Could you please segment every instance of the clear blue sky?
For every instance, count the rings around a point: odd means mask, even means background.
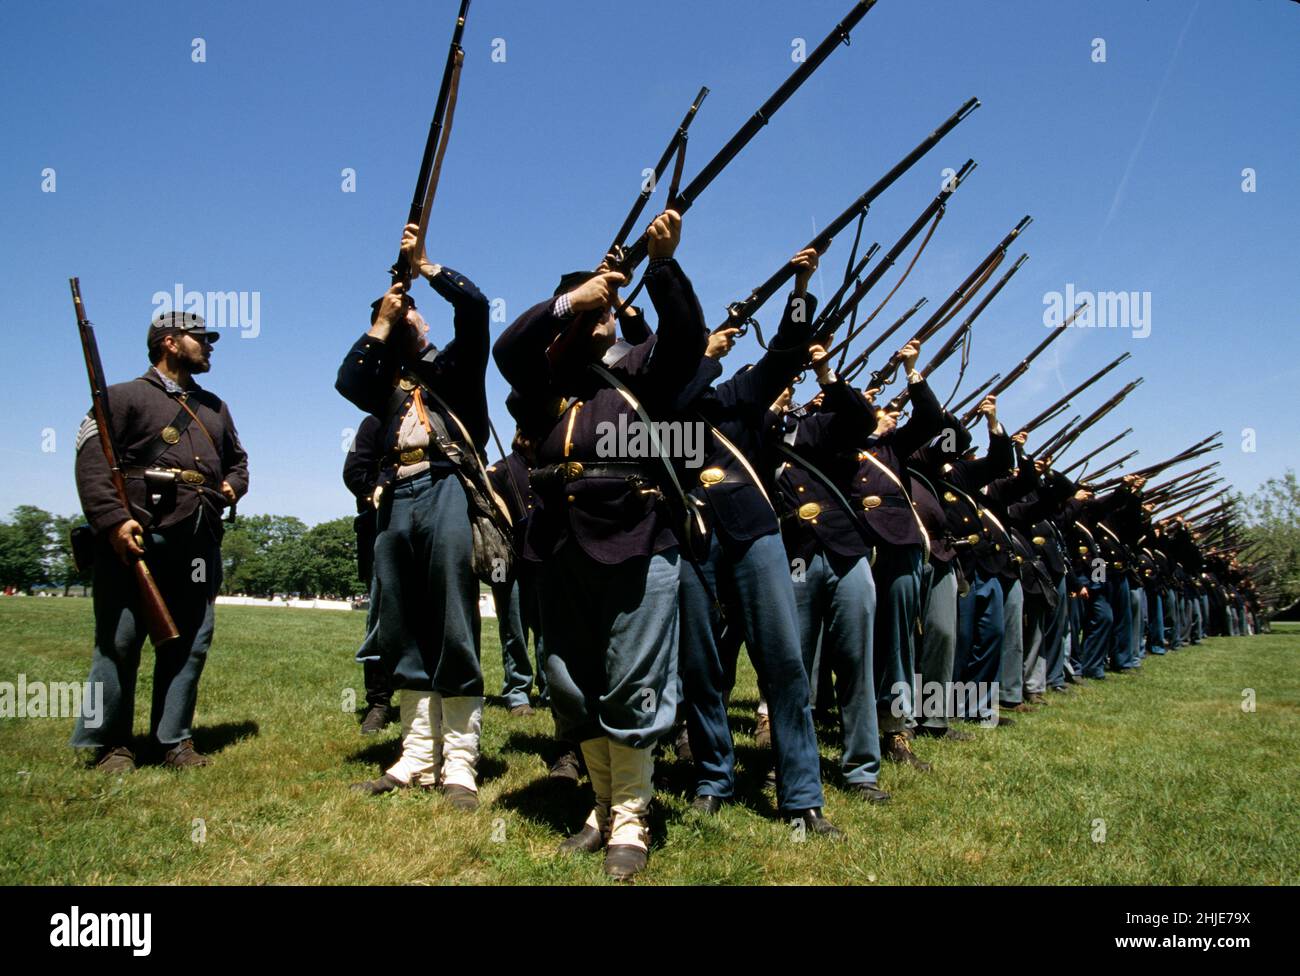
[[[1129,425],[1147,463],[1223,428],[1225,472],[1245,491],[1296,462],[1300,373],[1300,4],[1284,1],[883,0],[689,213],[679,256],[713,322],[971,94],[984,106],[878,202],[864,232],[888,245],[939,187],[940,170],[974,156],[981,166],[957,195],[925,258],[894,301],[900,311],[923,293],[937,303],[1024,212],[1036,218],[1022,242],[1032,258],[980,321],[968,376],[971,384],[1012,365],[1043,335],[1044,294],[1066,288],[1151,292],[1151,335],[1136,341],[1128,330],[1082,330],[1061,340],[1004,399],[1001,412],[1013,425],[1126,348],[1135,355],[1104,392],[1141,373],[1148,381],[1084,448]],[[0,305],[6,421],[0,428],[0,516],[22,502],[75,512],[72,444],[88,400],[66,280],[79,275],[111,382],[139,375],[147,364],[143,342],[155,292],[185,289],[260,293],[260,334],[223,336],[204,384],[227,399],[251,458],[252,490],[240,510],[297,515],[312,524],[353,510],[340,478],[344,432],[360,418],[331,387],[341,357],[365,326],[369,302],[384,290],[415,176],[456,6],[454,0],[385,3],[9,3],[0,8],[3,155],[0,159]],[[713,89],[692,130],[687,179],[791,70],[792,38],[815,44],[851,5],[849,0],[623,3],[474,0],[461,98],[428,243],[432,257],[469,275],[513,317],[549,292],[560,272],[594,264],[698,86]],[[504,382],[490,365],[487,389],[497,427],[508,437]],[[445,305],[422,285],[420,297],[437,339],[450,325]],[[836,284],[849,241],[838,241],[824,261],[825,294]],[[728,360],[733,369],[757,352],[751,337]],[[356,193],[340,192],[344,167],[356,169]],[[1243,427],[1257,431],[1257,452],[1240,450]],[[1256,170],[1257,192],[1241,192],[1245,167]],[[206,41],[206,63],[191,61],[193,38]],[[56,193],[41,192],[44,169],[56,171]],[[1106,40],[1106,62],[1091,60],[1096,37]],[[505,40],[505,62],[491,61],[495,38]],[[955,363],[936,376],[946,397]]]

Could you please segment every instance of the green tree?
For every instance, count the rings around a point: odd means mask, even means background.
[[[1268,479],[1256,492],[1245,499],[1246,524],[1245,537],[1247,544],[1242,561],[1249,564],[1262,564],[1257,579],[1261,591],[1273,598],[1269,601],[1279,608],[1286,608],[1300,598],[1300,484],[1293,469],[1288,469],[1283,476]]]
[[[351,517],[343,517],[311,527],[303,541],[311,555],[312,570],[309,588],[315,595],[339,598],[351,596],[363,592],[364,586],[357,576],[356,551],[356,539]]]
[[[47,555],[47,570],[50,581],[56,584],[63,584],[65,597],[72,586],[88,586],[91,581],[91,573],[89,569],[84,572],[78,570],[73,557],[70,538],[72,530],[86,521],[80,514],[71,516],[53,516],[51,523],[51,540]]]
[[[48,561],[53,531],[53,515],[35,506],[24,505],[18,507],[11,513],[9,522],[0,522],[0,586],[12,586],[30,593],[35,586],[47,583],[50,579]]]

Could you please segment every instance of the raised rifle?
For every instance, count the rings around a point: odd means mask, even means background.
[[[728,141],[676,197],[674,209],[681,215],[685,214],[701,194],[838,46],[849,44],[851,31],[874,6],[877,0],[859,0],[846,15],[735,134]],[[614,256],[611,268],[629,276],[648,254],[648,235],[643,233],[633,244]]]
[[[1075,443],[1080,436],[1118,406],[1130,393],[1144,382],[1144,377],[1139,377],[1129,383],[1086,418],[1065,438],[1054,446],[1052,453],[1054,459],[1059,460],[1062,453]]]
[[[980,105],[978,98],[971,98],[866,190],[805,246],[823,254],[836,236],[855,219],[864,217],[874,201]],[[755,312],[795,274],[794,264],[787,262],[752,291],[747,298],[730,304],[727,309],[727,318],[715,331],[731,327],[743,327],[751,321]],[[851,259],[845,277],[845,283],[851,280],[853,264]]]
[[[1023,230],[1033,221],[1027,214],[1004,237],[940,306],[914,335],[910,341],[923,345],[951,320],[979,291],[1004,258],[1008,249]],[[892,381],[902,361],[897,350],[890,357],[883,366],[872,372],[869,387],[882,388]],[[845,370],[846,377],[851,377],[866,366],[867,360],[864,353],[848,364]]]
[[[461,0],[460,6],[421,162],[407,222],[419,226],[417,251],[422,257],[430,212],[451,130],[460,73],[464,58],[464,52],[461,46],[470,0]],[[402,282],[408,284],[413,276],[413,270],[405,254],[400,252],[398,258],[390,270],[393,283]]]
[[[648,201],[657,187],[670,161],[676,158],[673,178],[669,190],[667,207],[672,208],[678,190],[688,137],[688,130],[698,110],[709,91],[708,86],[702,86],[656,164],[651,179],[643,183],[641,191],[606,252],[613,256],[621,253],[628,235],[638,221]]]
[[[957,404],[951,408],[951,412],[956,413],[969,404],[978,400],[982,394],[1001,378],[1001,373],[996,373]]]
[[[132,518],[136,518],[126,491],[125,478],[115,440],[106,383],[93,327],[86,314],[77,277],[71,277],[70,285],[80,340],[92,395],[92,414],[98,430],[100,443],[107,463],[115,492],[123,509]],[[141,611],[151,641],[156,649],[177,638],[179,632],[144,558],[136,556],[128,566],[138,593]],[[136,542],[143,547],[145,541],[137,535]]]
[[[1131,357],[1131,353],[1125,352],[1060,398],[1040,414],[1018,429],[1022,431],[1031,432],[1042,424],[1048,422],[1059,413],[1064,406],[1076,396],[1094,384],[1116,367]]]
[[[1073,321],[1086,307],[1086,303],[1081,303],[1066,321],[1059,326],[1049,331],[1048,335],[997,384],[982,399],[1000,395],[1027,371],[1030,365],[1048,346],[1062,335]],[[960,419],[963,426],[968,427],[980,416],[978,404],[969,410]]]
[[[1095,473],[1094,477],[1099,477],[1121,466],[1127,461],[1136,456],[1139,452],[1135,450],[1107,464],[1101,468]]]
[[[1067,475],[1072,471],[1078,468],[1122,439],[1131,434],[1134,429],[1130,427],[1092,451],[1059,473]]]
[[[852,293],[842,303],[836,302],[829,306],[833,311],[819,315],[813,330],[813,344],[823,344],[830,338],[866,295],[893,265],[916,237],[930,224],[930,229],[912,261],[886,297],[868,317],[842,340],[839,345],[829,351],[830,356],[843,352],[848,345],[874,318],[907,278],[924,248],[946,212],[947,202],[978,164],[969,158],[953,177],[945,181],[941,189],[887,253],[880,263],[862,281],[856,282]]]
[[[920,371],[922,376],[927,378],[947,361],[959,348],[963,348],[962,374],[964,374],[969,347],[969,336],[975,321],[1028,258],[1028,253],[1021,255],[984,296],[972,311]],[[890,412],[900,410],[910,397],[910,387],[905,387],[885,408]],[[959,386],[961,381],[960,373],[956,384]]]

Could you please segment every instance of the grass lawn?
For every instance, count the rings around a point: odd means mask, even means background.
[[[690,775],[682,763],[664,762],[653,817],[654,848],[642,884],[1294,884],[1300,881],[1300,628],[1279,625],[1274,635],[1218,640],[1147,661],[1139,674],[1096,682],[1003,730],[976,729],[972,743],[919,742],[916,750],[936,767],[929,775],[887,765],[881,783],[895,798],[884,806],[866,806],[837,788],[835,735],[822,744],[828,816],[849,835],[843,844],[799,839],[775,817],[773,796],[761,790],[768,755],[753,748],[754,675],[745,661],[732,705],[742,801],[707,821],[688,812]],[[437,795],[365,797],[347,791],[349,782],[374,776],[397,752],[397,729],[363,740],[346,693],[362,698],[360,668],[350,659],[364,624],[360,613],[222,606],[199,700],[196,745],[214,759],[211,767],[182,774],[151,766],[117,779],[82,768],[67,744],[72,719],[0,718],[0,883],[324,883],[604,884],[599,857],[560,858],[553,848],[586,815],[590,791],[553,788],[541,757],[552,728],[549,713],[514,720],[496,703],[485,709],[480,812],[458,815]],[[91,603],[81,599],[0,598],[0,681],[84,681],[90,655]],[[484,660],[489,690],[499,689],[501,666],[494,619],[485,621]],[[145,650],[137,705],[136,732],[147,727],[151,651]],[[1254,689],[1255,709],[1243,711],[1243,690]]]

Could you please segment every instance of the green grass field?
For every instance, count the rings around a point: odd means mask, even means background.
[[[642,884],[1294,884],[1300,881],[1300,763],[1300,629],[1278,627],[1275,635],[1218,640],[1147,661],[1140,674],[1096,683],[1002,730],[976,729],[973,743],[919,742],[916,750],[936,766],[928,776],[887,765],[881,784],[895,795],[889,805],[868,807],[837,788],[835,737],[823,743],[828,816],[849,835],[841,844],[799,839],[775,816],[773,796],[761,790],[768,755],[753,748],[754,675],[745,662],[732,706],[740,772],[740,802],[710,820],[688,812],[690,775],[682,763],[664,762],[653,815],[654,847]],[[397,751],[397,731],[363,740],[344,694],[361,690],[361,669],[350,660],[364,621],[360,613],[223,607],[200,693],[196,741],[214,765],[182,774],[152,766],[117,779],[83,768],[67,745],[71,719],[0,718],[0,884],[400,883],[604,884],[599,857],[564,858],[554,853],[556,843],[585,816],[590,791],[556,789],[547,782],[541,756],[552,727],[548,712],[517,720],[495,705],[485,709],[480,812],[458,815],[437,795],[359,796],[347,784],[374,775]],[[0,599],[0,681],[85,681],[92,607],[87,599]],[[501,670],[494,620],[485,621],[484,660],[489,690],[498,690]],[[146,728],[150,682],[147,648],[137,704],[136,732]],[[1255,710],[1243,711],[1243,690],[1254,689]]]

